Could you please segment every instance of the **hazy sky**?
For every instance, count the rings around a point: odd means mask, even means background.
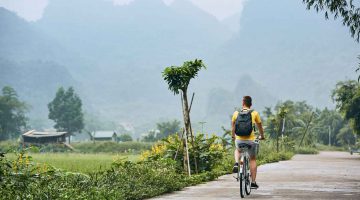
[[[192,3],[205,11],[213,15],[218,19],[221,20],[227,17],[241,12],[244,4],[248,0],[190,0]],[[43,11],[46,7],[49,0],[0,0],[0,6],[4,7],[10,10],[14,11],[20,16],[30,21],[35,21],[41,18]],[[112,0],[115,5],[125,5],[137,0]],[[169,6],[174,0],[162,0]],[[71,1],[69,0],[69,4]],[[183,0],[176,0],[181,1]]]

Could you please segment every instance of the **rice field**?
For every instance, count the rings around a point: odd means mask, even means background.
[[[111,164],[114,159],[122,159],[131,161],[135,161],[139,160],[140,155],[136,154],[107,154],[103,153],[95,154],[68,153],[29,153],[29,156],[31,156],[33,162],[40,164],[46,163],[46,164],[68,171],[74,172],[89,173],[107,169],[111,168]],[[11,159],[15,159],[16,156],[13,154],[6,154]]]

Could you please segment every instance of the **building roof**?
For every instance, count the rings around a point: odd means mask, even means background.
[[[114,134],[117,135],[115,131],[96,131],[94,134],[94,138],[112,138]]]
[[[67,134],[67,132],[40,132],[33,130],[27,132],[22,135],[24,137],[33,137],[37,138],[44,137],[55,137],[62,136]]]

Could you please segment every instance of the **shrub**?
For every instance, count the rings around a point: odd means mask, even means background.
[[[131,135],[129,134],[122,134],[118,136],[118,140],[122,142],[126,142],[133,141],[133,139]]]
[[[318,154],[318,150],[316,148],[312,147],[301,147],[299,148],[298,148],[294,151],[298,154]]]
[[[195,167],[194,156],[195,155],[198,162],[198,168],[199,172],[210,171],[222,163],[227,151],[223,146],[222,140],[218,136],[214,135],[208,138],[203,134],[196,134],[194,141],[194,147],[189,140],[188,144],[189,148],[190,169],[191,168],[194,174]],[[176,154],[176,162],[179,169],[183,171],[184,154],[183,141],[181,141],[178,135],[171,135],[160,142],[154,145],[151,150],[143,152],[141,156],[142,160],[158,160],[164,158],[170,158],[174,159]]]

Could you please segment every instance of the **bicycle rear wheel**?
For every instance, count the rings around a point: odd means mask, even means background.
[[[250,165],[249,160],[247,157],[244,161],[245,171],[244,171],[245,176],[244,181],[245,179],[245,191],[246,195],[250,195],[251,191],[251,187],[250,174]]]

